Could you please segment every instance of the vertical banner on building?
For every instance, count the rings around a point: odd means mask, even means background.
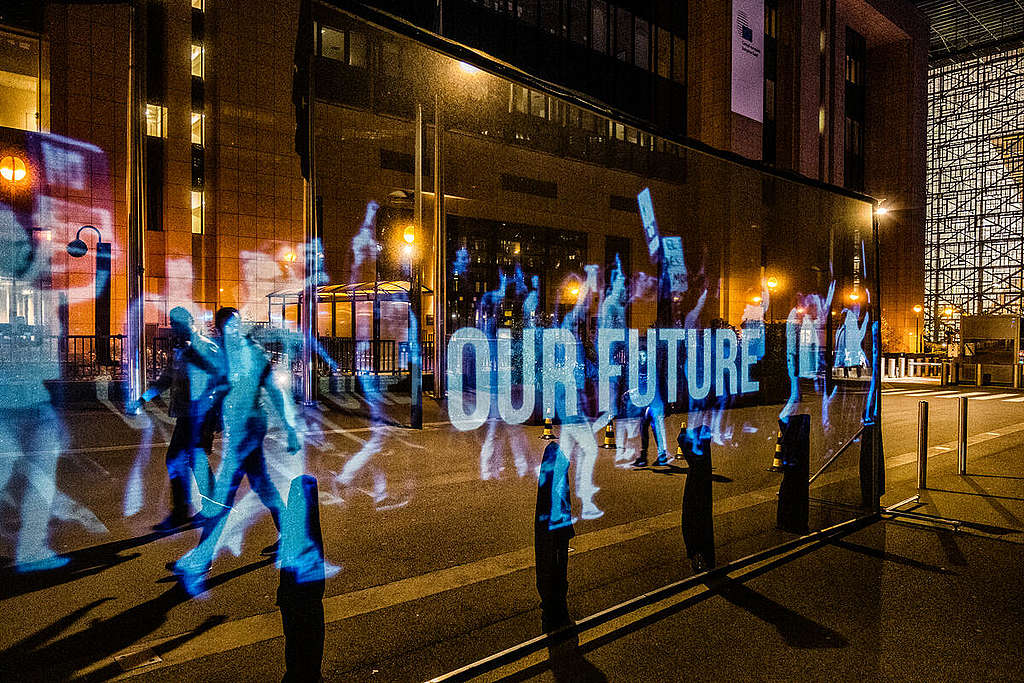
[[[759,122],[763,121],[764,60],[763,55],[764,23],[764,0],[733,0],[732,25],[732,76],[731,93],[732,111]]]

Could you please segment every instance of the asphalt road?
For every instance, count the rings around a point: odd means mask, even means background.
[[[305,412],[304,452],[299,458],[287,456],[279,432],[272,431],[267,454],[280,489],[304,469],[318,477],[327,560],[339,570],[327,583],[328,652],[324,670],[332,680],[380,675],[382,680],[427,678],[540,633],[532,566],[532,518],[536,493],[535,469],[544,446],[539,427],[494,426],[495,453],[487,470],[495,477],[482,481],[480,455],[489,427],[470,432],[455,431],[433,404],[425,402],[425,431],[416,433],[397,424],[369,427],[359,400]],[[0,590],[8,618],[0,637],[0,669],[23,679],[134,674],[169,680],[203,675],[206,680],[238,680],[241,666],[250,680],[275,680],[283,673],[280,619],[275,605],[278,571],[258,550],[275,539],[274,527],[258,503],[240,497],[239,510],[255,513],[232,536],[239,544],[219,557],[209,580],[210,589],[197,599],[187,599],[163,567],[195,544],[196,529],[163,536],[148,529],[164,515],[168,492],[162,459],[172,423],[157,406],[141,417],[125,417],[113,406],[64,413],[68,448],[58,470],[58,487],[107,527],[99,533],[71,520],[51,524],[53,546],[73,559],[63,571],[21,576],[6,568]],[[574,616],[584,616],[688,574],[678,530],[683,466],[635,471],[625,467],[634,438],[618,450],[600,450],[594,475],[602,518],[577,522],[570,567],[570,601]],[[774,451],[776,406],[732,410],[723,428],[732,435],[728,445],[714,446],[717,545],[721,563],[792,537],[773,528],[778,475],[766,471]],[[916,448],[917,400],[930,400],[934,467],[944,467],[956,454],[941,449],[956,438],[956,403],[953,394],[901,385],[883,393],[883,427],[886,456],[895,462]],[[971,400],[969,434],[984,440],[972,447],[977,455],[1024,440],[1024,403],[1008,391],[986,390]],[[820,400],[809,400],[799,407],[812,415],[812,471],[857,428],[864,390],[854,387],[830,406],[830,428],[822,428]],[[815,505],[811,521],[819,527],[849,516],[858,499],[856,446],[838,459],[810,494],[839,505]],[[336,482],[336,475],[369,442],[374,454],[348,487]],[[16,509],[8,499],[0,508],[5,546],[10,549],[17,529]],[[398,401],[386,409],[392,421],[403,423],[407,407]],[[910,479],[913,464],[894,464],[890,477]],[[514,453],[526,453],[527,463],[520,478]],[[679,416],[668,422],[669,439],[679,428]],[[163,660],[133,670],[153,653]]]

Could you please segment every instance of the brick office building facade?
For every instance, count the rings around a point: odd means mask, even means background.
[[[334,283],[372,276],[352,273],[349,256],[369,194],[393,203],[398,215],[409,208],[396,193],[412,189],[410,108],[367,107],[354,90],[332,92],[333,84],[379,82],[400,58],[350,14],[407,33],[419,26],[522,69],[522,86],[501,85],[506,127],[524,127],[483,146],[498,166],[520,167],[494,178],[495,188],[457,190],[456,172],[450,172],[448,215],[486,221],[488,197],[506,205],[524,197],[536,205],[514,220],[518,225],[570,229],[584,204],[594,205],[581,232],[592,235],[583,247],[562,233],[542,240],[549,255],[553,238],[581,263],[605,263],[608,241],[635,233],[635,216],[623,210],[650,168],[616,162],[628,145],[669,157],[680,152],[667,140],[694,141],[795,174],[885,198],[889,213],[881,217],[883,315],[897,339],[906,339],[923,286],[923,220],[926,23],[907,2],[765,2],[764,117],[760,123],[732,111],[729,89],[731,18],[729,2],[601,2],[597,0],[474,2],[444,2],[440,18],[433,3],[313,3],[318,25],[316,134],[326,270]],[[208,312],[221,305],[236,305],[252,321],[280,316],[267,308],[267,294],[301,287],[303,195],[298,161],[293,151],[292,58],[299,3],[265,0],[243,3],[179,0],[145,4],[147,146],[146,322],[163,326],[169,307],[188,302]],[[37,45],[36,97],[39,128],[93,144],[107,155],[109,195],[97,201],[109,208],[113,253],[112,327],[117,333],[126,304],[124,277],[128,9],[124,5],[49,5],[39,15],[6,17],[5,34]],[[572,176],[574,163],[596,163],[621,179],[608,182],[623,189],[576,192],[577,209],[544,212],[542,195],[554,177]],[[401,130],[391,145],[380,136],[357,155],[342,152],[342,132],[360,109],[377,117],[362,123],[381,131],[381,115]],[[616,150],[585,159],[535,142],[549,134],[552,126],[581,131],[586,146]],[[90,333],[92,303],[85,297],[70,306],[69,330]],[[592,106],[564,107],[548,95],[550,83],[564,87]],[[53,250],[64,271],[86,280],[90,265]],[[746,282],[724,285],[737,305],[752,287]],[[51,239],[61,247],[77,227],[70,218]],[[636,239],[628,248],[635,265],[644,255]],[[531,145],[515,145],[516,135],[531,137]],[[435,276],[427,265],[424,283],[431,287]],[[396,86],[409,89],[408,81],[388,76]],[[537,160],[559,157],[557,169]],[[344,187],[363,187],[364,193],[342,192]],[[617,114],[600,115],[602,104]]]

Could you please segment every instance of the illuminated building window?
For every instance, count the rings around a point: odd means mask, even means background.
[[[320,31],[320,41],[319,54],[326,58],[360,68],[366,68],[368,63],[368,43],[366,35],[356,31],[342,30],[321,26]]]
[[[0,31],[0,126],[24,130],[40,131],[40,50],[38,40],[6,32]]]
[[[191,0],[191,6],[196,9],[198,9],[202,11],[205,10],[204,4],[204,0]]]
[[[204,145],[204,133],[205,115],[197,112],[191,112],[191,142],[195,144]]]
[[[344,32],[327,27],[321,27],[320,33],[321,43],[320,55],[326,58],[341,62],[345,62],[345,37]]]
[[[166,122],[167,112],[165,106],[154,104],[147,104],[146,109],[146,132],[148,136],[166,138]]]
[[[204,198],[204,192],[192,190],[191,193],[191,230],[193,234],[203,234]]]
[[[191,49],[191,74],[196,77],[203,78],[204,76],[204,48],[198,44],[192,44]]]

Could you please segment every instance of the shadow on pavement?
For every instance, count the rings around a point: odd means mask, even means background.
[[[954,571],[877,548],[840,539],[832,539],[829,543],[830,545],[881,560],[925,571],[949,575],[956,575]]]
[[[712,591],[730,603],[745,610],[753,616],[773,626],[787,645],[794,648],[807,649],[839,648],[848,646],[848,640],[837,632],[802,615],[732,579],[724,578],[721,582],[713,584]]]
[[[143,536],[115,541],[77,550],[63,555],[70,562],[57,569],[25,573],[19,573],[12,564],[0,569],[0,599],[5,599],[75,581],[81,578],[94,575],[117,565],[139,557],[142,553],[121,554],[128,551],[194,527],[188,526],[169,532],[153,532]]]
[[[0,654],[0,678],[7,680],[107,680],[123,672],[114,660],[86,676],[77,674],[81,669],[110,658],[155,632],[165,621],[170,610],[189,601],[190,597],[178,582],[156,597],[108,618],[95,620],[85,629],[53,640],[93,609],[112,598],[103,598],[83,607],[30,635]],[[168,651],[198,636],[226,620],[223,615],[210,618],[193,630],[155,648],[156,654]],[[212,577],[206,584],[209,589],[272,563],[274,558],[267,558]]]

